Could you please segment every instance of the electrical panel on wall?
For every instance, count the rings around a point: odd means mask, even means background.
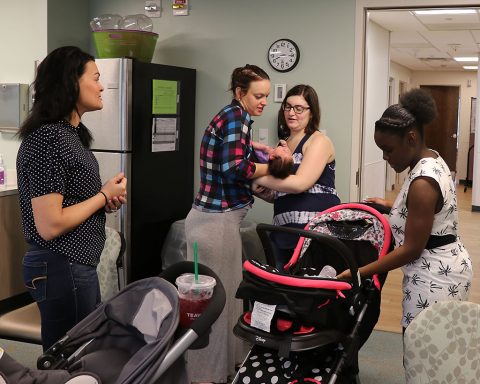
[[[173,15],[178,16],[184,16],[188,15],[188,0],[172,0],[172,3]]]
[[[147,0],[145,3],[145,15],[151,18],[157,18],[161,17],[161,0]]]

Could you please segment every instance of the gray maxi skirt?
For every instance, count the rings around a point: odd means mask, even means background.
[[[197,241],[198,251],[198,261],[212,269],[221,279],[226,291],[226,302],[224,310],[212,328],[209,344],[206,348],[198,350],[188,350],[187,355],[187,369],[193,382],[205,382],[226,383],[228,377],[235,374],[235,364],[242,362],[248,350],[247,345],[233,334],[233,328],[242,312],[243,304],[241,300],[235,298],[235,294],[242,277],[242,244],[240,232],[240,224],[247,212],[248,208],[219,213],[203,212],[192,207],[185,221],[185,227],[187,246],[187,260],[193,260],[193,243]]]

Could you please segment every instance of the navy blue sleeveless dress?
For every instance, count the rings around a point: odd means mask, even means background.
[[[279,192],[275,192],[273,225],[302,228],[317,214],[328,208],[340,204],[340,200],[335,189],[335,161],[327,163],[323,172],[313,186],[307,191],[297,194]],[[283,264],[288,261],[298,241],[298,236],[294,235],[277,232],[272,232],[270,236],[274,246],[275,255],[277,259],[277,267],[280,260]],[[305,135],[302,139],[293,153],[293,157],[294,163],[292,169],[292,174],[296,173],[303,159],[303,146],[311,135]]]

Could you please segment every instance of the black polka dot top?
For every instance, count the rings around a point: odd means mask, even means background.
[[[50,241],[46,241],[40,237],[35,227],[32,209],[31,199],[51,193],[59,193],[64,196],[62,207],[71,206],[88,199],[97,194],[100,190],[102,185],[99,173],[99,165],[93,154],[83,146],[77,133],[77,129],[64,120],[56,123],[45,124],[25,138],[20,145],[17,157],[17,174],[19,195],[24,235],[27,241],[35,243],[43,247],[66,256],[70,262],[74,262],[94,266],[98,264],[105,241],[105,213],[102,208],[75,229]]]

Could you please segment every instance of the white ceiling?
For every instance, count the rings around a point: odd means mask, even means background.
[[[475,14],[437,15],[419,15],[407,10],[369,11],[369,19],[391,32],[390,54],[391,60],[413,70],[441,71],[464,70],[462,65],[474,65],[478,63],[464,63],[456,62],[452,57],[463,56],[478,56],[480,49],[480,15],[479,8]]]

